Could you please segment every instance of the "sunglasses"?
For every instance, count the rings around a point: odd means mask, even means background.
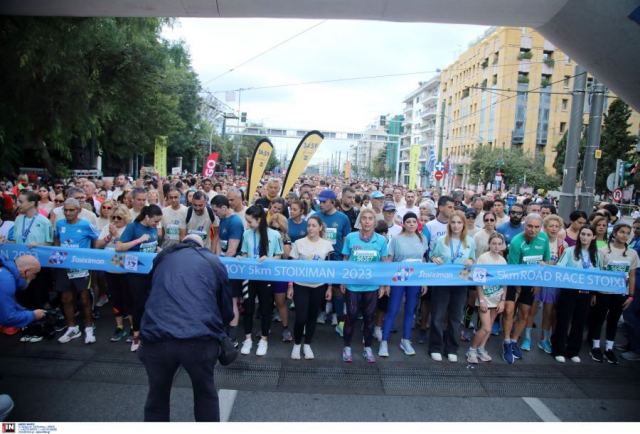
[[[485,219],[482,221],[487,222],[495,222],[495,219]]]
[[[101,209],[107,210],[111,210],[113,208],[109,206],[102,206]]]
[[[122,220],[124,219],[120,216],[119,216],[115,215],[117,216],[112,216],[111,219],[114,220]]]
[[[61,185],[57,185],[53,188],[57,189],[61,189],[64,187]]]
[[[57,203],[62,203],[65,201],[60,199],[55,199],[54,202]]]

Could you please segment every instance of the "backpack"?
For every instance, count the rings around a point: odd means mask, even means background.
[[[210,219],[212,223],[215,222],[215,216],[213,211],[209,205],[206,205],[206,209],[208,213]],[[188,209],[186,219],[186,224],[188,224],[193,214],[193,210],[192,206],[189,206]]]

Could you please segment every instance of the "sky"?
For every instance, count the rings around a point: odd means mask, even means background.
[[[404,97],[418,87],[418,81],[426,81],[448,65],[488,28],[472,25],[338,20],[247,19],[182,18],[162,33],[166,39],[184,41],[189,49],[193,67],[200,79],[203,88],[227,104],[228,112],[247,112],[247,122],[290,129],[362,132],[382,114],[402,114]],[[318,164],[340,151],[344,162],[349,142],[324,140],[311,163]],[[272,138],[278,157],[287,152],[292,155],[298,140]],[[340,79],[376,76],[397,75],[392,77],[345,80]],[[332,80],[333,82],[299,85],[307,82]],[[251,89],[265,86],[279,86],[269,89]],[[226,100],[234,91],[233,100]]]

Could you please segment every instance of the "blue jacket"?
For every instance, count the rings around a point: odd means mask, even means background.
[[[221,339],[226,335],[225,329],[233,318],[233,305],[231,289],[228,280],[226,269],[216,256],[207,249],[196,247],[195,243],[187,242],[174,245],[162,251],[154,260],[151,289],[141,322],[141,334],[143,342],[157,342],[175,339]]]
[[[15,294],[17,289],[24,289],[26,282],[19,274],[17,267],[13,261],[8,261],[0,260],[0,326],[13,327],[25,327],[35,320],[34,312],[26,309],[18,304],[15,299]]]

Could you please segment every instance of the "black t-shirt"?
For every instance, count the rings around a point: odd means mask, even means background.
[[[264,209],[268,210],[271,204],[271,200],[270,200],[266,197],[261,197],[255,201],[255,205],[257,205],[262,206]],[[285,205],[283,210],[282,213],[286,218],[289,218],[288,206]]]
[[[351,230],[352,232],[356,230],[355,226],[359,212],[354,209],[356,208],[352,208],[347,211],[345,211],[345,210],[341,208],[338,210],[345,214],[348,218],[351,226]]]

